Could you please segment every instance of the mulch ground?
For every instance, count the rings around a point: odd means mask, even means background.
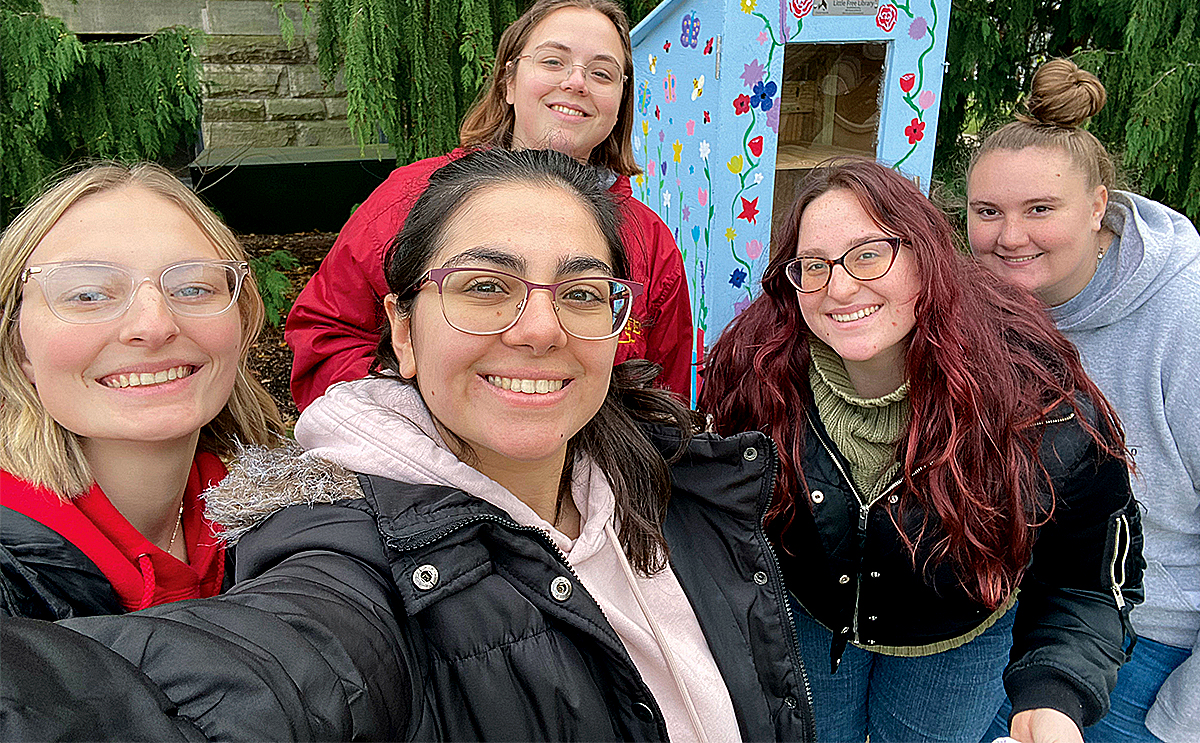
[[[316,270],[336,238],[336,233],[313,232],[281,235],[241,235],[242,242],[251,258],[260,257],[281,249],[289,251],[298,261],[297,268],[285,272],[293,287],[289,299],[294,299]],[[250,367],[277,402],[288,426],[293,424],[298,414],[292,400],[289,387],[292,353],[284,341],[282,325],[275,327],[267,324],[251,350]]]

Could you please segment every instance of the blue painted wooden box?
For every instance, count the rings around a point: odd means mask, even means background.
[[[633,145],[645,173],[635,179],[634,194],[655,209],[675,234],[688,272],[695,331],[693,361],[702,361],[705,347],[755,295],[769,256],[772,221],[784,218],[802,176],[816,163],[839,155],[863,155],[891,165],[927,189],[931,170],[951,0],[909,0],[905,4],[874,0],[665,0],[633,30],[636,115]]]

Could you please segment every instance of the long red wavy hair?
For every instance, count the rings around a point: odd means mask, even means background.
[[[1126,461],[1120,424],[1110,406],[1083,370],[1077,351],[1050,322],[1043,304],[1023,289],[1001,282],[956,248],[950,222],[913,184],[893,170],[863,159],[829,163],[810,174],[784,225],[773,240],[771,259],[762,279],[763,293],[728,326],[707,357],[699,408],[710,413],[720,434],[761,429],[776,442],[781,465],[767,522],[768,532],[786,548],[786,533],[797,515],[797,492],[809,491],[799,467],[805,449],[806,409],[810,406],[808,328],[800,312],[797,293],[784,275],[783,265],[795,255],[799,229],[806,208],[820,195],[836,189],[849,190],[880,228],[901,237],[915,255],[920,290],[905,361],[911,416],[897,448],[905,483],[892,519],[903,525],[907,512],[921,513],[917,534],[898,529],[916,565],[918,546],[926,557],[924,571],[946,563],[955,570],[968,594],[988,607],[997,607],[1010,596],[1029,562],[1037,527],[1053,514],[1054,493],[1039,454],[1043,419],[1054,409],[1068,404],[1103,452]]]

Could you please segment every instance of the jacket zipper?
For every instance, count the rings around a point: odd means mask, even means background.
[[[471,524],[482,522],[492,522],[516,532],[528,533],[544,544],[574,579],[580,590],[587,592],[581,580],[562,552],[545,531],[537,527],[520,525],[513,520],[486,514],[480,514],[468,517],[436,532],[419,542],[401,548],[393,537],[384,535],[388,545],[400,552],[422,549]],[[634,666],[634,676],[642,685],[644,694],[649,700],[658,719],[665,721],[665,717],[652,693]]]
[[[788,590],[782,578],[782,571],[777,555],[765,532],[765,517],[771,501],[778,464],[777,447],[771,437],[766,437],[770,456],[770,468],[767,474],[767,507],[760,510],[758,532],[757,536],[764,545],[769,558],[773,584],[784,610],[788,628],[789,646],[794,664],[799,670],[806,697],[807,711],[804,728],[806,741],[817,741],[813,694],[804,662],[800,653],[794,614],[791,608]]]
[[[1116,528],[1113,555],[1110,565],[1110,574],[1111,590],[1119,610],[1124,610],[1126,602],[1123,597],[1122,588],[1126,579],[1126,562],[1131,546],[1131,532],[1127,517],[1123,514],[1118,514],[1113,522]],[[1120,574],[1118,578],[1118,569]]]
[[[831,446],[819,432],[810,413],[806,413],[810,427],[846,483],[859,505],[858,526],[860,567],[855,582],[855,594],[851,628],[854,642],[861,645],[859,629],[860,601],[862,581],[861,561],[870,511],[874,504],[894,490],[903,483],[903,478],[896,479],[868,502],[864,502],[852,479],[845,470]],[[924,469],[926,465],[920,465],[913,473],[914,477]]]

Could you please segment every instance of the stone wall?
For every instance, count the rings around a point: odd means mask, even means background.
[[[245,148],[348,145],[355,143],[346,120],[346,92],[339,80],[323,85],[318,71],[315,41],[303,37],[298,8],[287,9],[297,33],[292,45],[286,45],[279,31],[279,17],[270,0],[77,0],[42,0],[45,13],[63,18],[69,28],[78,35],[142,35],[170,25],[183,25],[203,31],[206,35],[196,46],[202,62],[203,100],[202,139],[205,148]]]

